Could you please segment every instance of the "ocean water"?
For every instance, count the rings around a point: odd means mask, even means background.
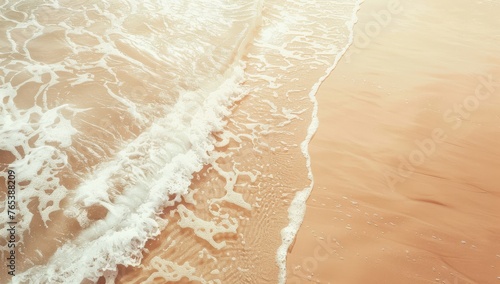
[[[173,282],[196,283],[285,283],[286,253],[303,218],[305,201],[312,187],[307,145],[317,127],[315,93],[320,83],[331,71],[352,40],[352,29],[359,4],[357,0],[309,1],[292,0],[286,1],[167,1],[1,1],[0,6],[0,98],[0,166],[2,170],[0,201],[0,244],[2,261],[10,255],[8,221],[15,220],[15,276],[9,275],[7,265],[0,268],[2,283],[158,283]],[[8,210],[8,170],[15,171],[14,220]]]

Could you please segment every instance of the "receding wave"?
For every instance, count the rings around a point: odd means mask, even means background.
[[[302,219],[300,205],[307,196],[311,178],[304,153],[313,128],[309,126],[315,111],[314,96],[319,78],[328,73],[350,42],[357,1],[317,1],[312,4],[305,1],[57,1],[3,1],[2,6],[0,44],[1,53],[0,158],[2,170],[14,169],[19,187],[16,193],[18,261],[13,283],[91,283],[96,281],[147,283],[188,280],[203,283],[268,283],[285,281],[284,263],[286,251]],[[3,237],[7,236],[7,206],[0,207],[0,230]],[[0,240],[3,259],[8,251],[6,237]],[[0,198],[5,205],[6,193],[3,189]]]

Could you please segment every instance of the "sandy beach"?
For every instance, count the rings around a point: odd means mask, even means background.
[[[320,126],[310,146],[315,186],[307,204],[306,216],[287,261],[288,283],[500,283],[500,193],[498,178],[500,151],[497,146],[500,133],[498,112],[500,108],[500,35],[497,28],[500,23],[497,14],[500,4],[492,1],[405,1],[371,0],[363,3],[358,14],[354,42],[318,93]]]
[[[361,6],[357,0],[289,0],[83,1],[4,1],[0,19],[0,181],[0,283],[256,283],[338,283],[342,284],[371,283],[500,283],[500,193],[497,173],[500,168],[500,57],[500,2],[489,0],[366,0]]]

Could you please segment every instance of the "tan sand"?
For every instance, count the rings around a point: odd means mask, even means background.
[[[500,123],[500,35],[498,31],[500,3],[491,1],[458,1],[368,0],[361,6],[353,45],[318,92],[320,126],[310,146],[315,187],[308,201],[306,215],[287,263],[289,283],[500,283],[500,190],[498,186]],[[381,20],[374,13],[389,15]]]
[[[319,93],[321,126],[311,146],[316,187],[308,203],[307,215],[288,260],[288,283],[393,283],[500,283],[500,246],[499,189],[495,188],[498,151],[494,144],[499,136],[497,106],[500,102],[500,84],[488,80],[500,81],[499,52],[500,35],[496,34],[498,4],[488,1],[478,5],[470,1],[418,1],[368,0],[362,7],[356,40],[349,52]],[[276,283],[278,272],[275,253],[281,241],[280,230],[288,223],[286,211],[295,192],[307,186],[305,163],[298,144],[305,135],[311,108],[302,99],[323,71],[318,69],[299,79],[283,76],[274,83],[285,86],[279,92],[296,88],[285,100],[260,91],[240,103],[228,122],[229,133],[237,133],[246,128],[248,138],[257,120],[266,121],[280,131],[261,137],[256,141],[246,138],[220,146],[220,170],[209,164],[194,177],[191,196],[180,201],[182,208],[195,209],[200,218],[220,222],[223,231],[212,239],[217,243],[227,242],[226,248],[220,251],[195,235],[189,226],[177,226],[182,217],[171,209],[165,209],[164,216],[170,222],[157,239],[149,241],[140,268],[120,268],[117,283],[143,283],[157,271],[181,283],[203,283],[199,275],[226,283]],[[73,238],[82,228],[61,215],[53,216],[49,227],[32,231],[23,258],[37,264],[45,262],[41,257],[35,258],[35,248],[50,256],[62,241]],[[115,124],[130,125],[130,118],[115,122],[97,112],[75,124],[96,124],[106,129]],[[227,193],[224,184],[234,182],[231,192],[241,193],[247,203],[257,206],[251,210],[223,198]],[[142,130],[135,126],[109,136],[91,127],[85,129],[102,138],[118,135],[125,140],[134,136]],[[289,123],[285,113],[272,113],[273,105],[296,111],[301,124]],[[131,82],[132,99],[151,99],[139,82]],[[98,159],[81,160],[69,157],[75,171],[97,163]],[[64,172],[61,181],[72,189],[81,181]],[[89,209],[89,220],[103,219],[104,211],[98,207]],[[228,213],[239,221],[238,232],[232,232],[233,223],[225,223]],[[73,96],[65,99],[80,106],[92,101]],[[221,174],[236,167],[239,172],[235,181]],[[0,163],[11,163],[15,157],[4,152],[0,156]],[[52,61],[62,54],[47,55],[41,50],[36,56]],[[20,96],[24,108],[36,103]],[[344,22],[331,15],[332,26],[337,28],[337,21]],[[88,155],[84,142],[77,150]],[[281,145],[287,139],[299,139],[288,145]],[[164,277],[156,277],[153,283],[164,283]],[[256,167],[264,173],[254,179]],[[254,142],[264,146],[256,152]],[[105,109],[109,108],[107,100],[101,99]],[[252,84],[269,85],[256,79]],[[30,88],[19,93],[34,93]],[[101,97],[99,88],[94,95]],[[67,102],[59,97],[57,103]]]

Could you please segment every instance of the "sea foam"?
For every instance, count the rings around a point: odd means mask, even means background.
[[[0,20],[6,24],[5,39],[10,44],[0,47],[3,54],[0,117],[0,160],[18,172],[18,199],[19,273],[12,279],[14,283],[66,283],[96,282],[103,275],[108,282],[119,281],[118,265],[140,267],[149,271],[146,278],[139,276],[134,282],[177,281],[183,277],[204,283],[234,283],[244,278],[263,283],[271,278],[284,283],[286,252],[297,231],[303,217],[304,203],[312,187],[307,145],[317,125],[314,95],[320,83],[331,70],[352,39],[353,14],[360,3],[353,1],[319,1],[312,5],[306,1],[90,1],[75,3],[58,1],[5,3],[6,12]],[[162,237],[165,252],[175,248],[185,249],[186,256],[195,247],[200,256],[188,261],[174,253],[166,255],[145,248],[149,240]],[[306,156],[307,176],[281,170],[295,155]],[[269,255],[279,268],[276,276],[273,269],[260,276],[257,264]],[[0,211],[0,231],[5,234],[6,214],[3,206]],[[192,232],[192,240],[180,239],[176,231]],[[265,247],[272,239],[281,239],[281,247]],[[304,137],[298,125],[301,121],[307,121]],[[181,246],[196,239],[203,240],[190,247]],[[314,116],[310,125],[307,116],[310,112]],[[0,243],[5,254],[7,244]]]

